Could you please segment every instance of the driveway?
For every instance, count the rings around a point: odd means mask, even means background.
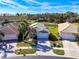
[[[50,45],[50,43],[48,39],[38,39],[38,45],[36,46],[37,52],[36,50],[36,55],[52,55],[53,53],[52,54],[52,49]]]
[[[65,53],[66,57],[67,56],[79,57],[79,47],[78,47],[76,42],[73,42],[65,40],[63,42]]]

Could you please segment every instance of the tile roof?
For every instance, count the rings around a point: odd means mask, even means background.
[[[68,33],[79,33],[79,27],[73,24],[66,22],[67,23],[58,24],[58,28],[59,32]]]
[[[49,32],[47,28],[46,28],[44,24],[40,23],[35,23],[29,26],[31,28],[36,28],[36,31],[39,32],[44,30],[45,31]]]
[[[19,33],[18,28],[18,27],[17,23],[9,23],[5,25],[1,27],[0,26],[0,31],[4,33],[5,34],[18,34]]]

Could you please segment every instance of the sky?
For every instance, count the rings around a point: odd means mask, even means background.
[[[77,13],[79,13],[79,0],[0,0],[0,13],[9,13],[13,14],[18,13],[29,13],[33,14],[42,13],[63,13],[69,11]]]

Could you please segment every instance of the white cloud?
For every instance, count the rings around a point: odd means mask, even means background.
[[[32,6],[30,7],[30,6],[24,6],[24,5],[19,4],[19,2],[17,3],[17,2],[15,2],[13,0],[0,0],[0,3],[4,5],[6,5],[13,8],[15,8],[20,10],[22,8],[23,10],[29,10],[29,11],[33,9],[36,11],[36,8],[38,10],[38,9],[41,9],[43,11],[43,10],[53,10],[53,9],[57,9],[59,11],[59,8],[62,11],[62,10],[68,10],[68,8],[71,9],[72,11],[78,12],[79,6],[75,4],[79,3],[79,2],[71,2],[71,5],[60,5],[61,3],[56,3],[54,2],[54,3],[51,3],[51,2],[43,2],[42,3],[35,0],[22,0],[30,4],[37,4],[37,5],[41,5],[39,7]],[[56,6],[58,4],[58,6]],[[51,4],[53,4],[51,5]],[[54,5],[52,6],[52,5]],[[20,7],[18,8],[18,7]],[[20,8],[20,9],[19,8]]]
[[[15,2],[12,0],[0,0],[0,3],[11,7],[13,8],[17,8],[17,7],[25,9],[29,8],[28,7],[20,4],[16,2]]]
[[[24,1],[31,4],[31,3],[40,4],[41,6],[41,3],[37,1],[33,0],[22,0]]]
[[[37,7],[32,6],[31,8],[38,9],[40,8],[41,10],[46,9],[47,10],[48,9],[57,8],[64,7],[62,6],[50,6],[51,4],[56,5],[60,5],[62,3],[58,3],[54,2],[53,3],[49,2],[39,2],[35,0],[22,0],[30,4],[34,3],[39,5],[41,6]]]

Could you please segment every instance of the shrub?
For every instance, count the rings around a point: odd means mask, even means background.
[[[19,49],[14,52],[17,54],[33,54],[37,51],[34,49]]]
[[[64,50],[57,49],[53,49],[53,52],[58,55],[64,55]]]

